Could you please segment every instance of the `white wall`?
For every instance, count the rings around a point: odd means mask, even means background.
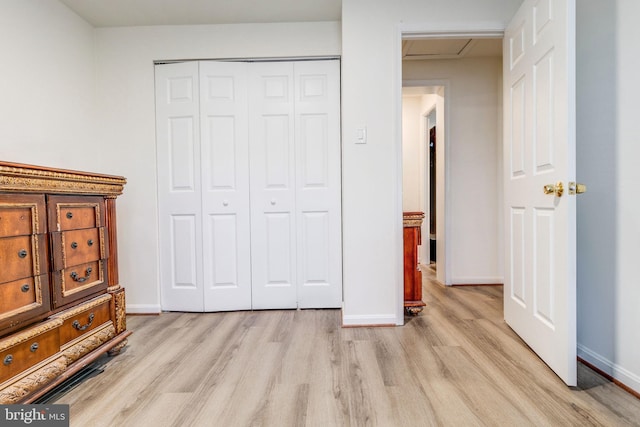
[[[101,154],[108,149],[101,146],[94,132],[94,79],[93,28],[67,8],[56,1],[44,0],[3,0],[0,4],[0,110],[0,160],[109,173],[109,167],[102,163]]]
[[[498,221],[498,214],[501,209],[501,202],[498,198],[498,180],[500,173],[498,150],[502,142],[501,131],[498,126],[502,111],[500,107],[502,64],[501,57],[487,57],[450,60],[403,61],[403,81],[422,80],[445,80],[449,82],[446,95],[448,132],[446,142],[447,152],[449,210],[447,218],[449,231],[448,240],[451,269],[446,282],[450,284],[470,284],[503,283],[499,250],[502,234]]]
[[[425,144],[423,130],[424,126],[420,126],[424,120],[422,108],[422,95],[403,95],[402,106],[402,145],[403,167],[403,211],[423,211],[422,203],[424,198],[421,194],[423,190],[421,168],[425,166],[421,160],[423,153],[421,146]]]
[[[640,12],[640,3],[636,0],[617,0],[609,2],[577,2],[577,179],[588,185],[588,192],[578,197],[577,213],[578,217],[578,355],[640,393],[640,287],[638,283],[638,255],[640,251],[640,199],[636,196],[640,177],[640,146],[638,139],[640,132],[640,81],[637,76],[640,65],[637,43],[640,38],[640,27],[637,22]]]
[[[96,30],[96,80],[99,122],[98,129],[99,141],[110,149],[102,155],[112,166],[111,172],[128,178],[125,194],[119,199],[119,247],[120,281],[127,289],[127,308],[129,312],[156,312],[160,310],[158,263],[158,231],[157,218],[154,81],[154,60],[307,56],[340,54],[340,27],[337,22],[316,23],[146,27],[108,28]]]
[[[343,319],[344,323],[402,323],[402,201],[400,192],[401,158],[397,149],[401,131],[400,114],[400,26],[426,29],[495,27],[504,28],[520,4],[521,0],[467,0],[454,3],[447,0],[407,0],[396,2],[381,0],[343,0],[342,23],[343,149],[343,239],[345,251],[343,261],[345,301]],[[369,142],[365,145],[355,145],[356,128],[367,125]]]

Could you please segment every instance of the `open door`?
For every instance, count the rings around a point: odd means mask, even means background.
[[[504,135],[505,273],[504,311],[506,322],[555,372],[568,385],[575,385],[577,380],[576,345],[576,217],[575,178],[575,0],[525,0],[506,30],[503,44],[504,72]]]

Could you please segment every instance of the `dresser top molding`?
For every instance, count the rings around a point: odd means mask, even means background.
[[[70,194],[85,195],[98,195],[114,197],[122,194],[126,181],[125,177],[69,170],[0,161],[0,191],[5,192]]]

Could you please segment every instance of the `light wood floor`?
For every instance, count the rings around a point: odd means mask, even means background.
[[[570,390],[529,350],[502,321],[502,289],[498,287],[445,288],[425,278],[424,291],[426,309],[403,327],[341,329],[340,310],[271,311],[197,314],[167,313],[157,316],[137,316],[128,318],[128,326],[134,333],[125,352],[106,361],[104,373],[89,379],[55,402],[71,404],[71,426],[190,426],[594,426],[640,425],[640,401],[580,364],[579,387]]]

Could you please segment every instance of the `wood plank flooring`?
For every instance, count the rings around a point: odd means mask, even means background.
[[[580,364],[578,388],[568,389],[502,321],[502,287],[441,287],[425,271],[424,290],[425,310],[401,327],[373,328],[341,328],[341,313],[337,310],[271,311],[194,314],[176,313],[128,317],[128,327],[134,332],[125,351],[117,357],[101,359],[106,371],[84,382],[55,402],[71,404],[71,426],[154,426],[592,426],[640,426],[640,401]]]

